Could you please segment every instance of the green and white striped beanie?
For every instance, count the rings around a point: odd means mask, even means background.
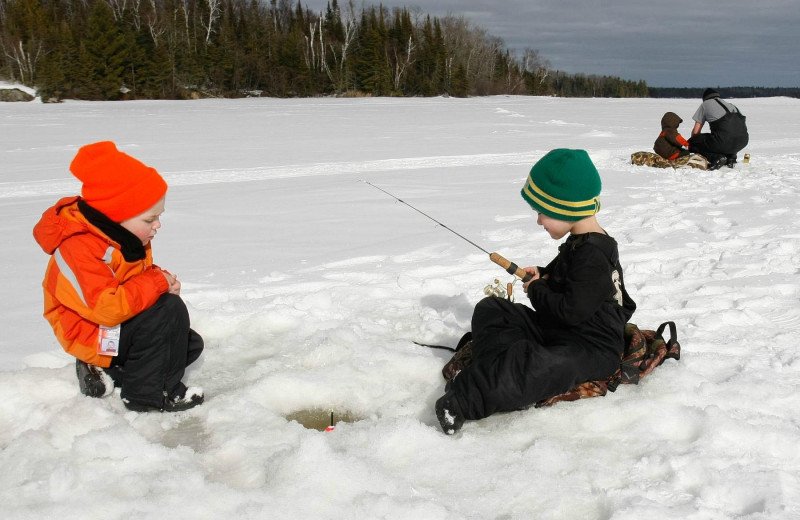
[[[577,221],[595,214],[600,210],[599,195],[601,191],[601,180],[598,172],[586,151],[569,149],[554,149],[541,158],[532,168],[521,192],[522,197],[538,212],[559,220]]]

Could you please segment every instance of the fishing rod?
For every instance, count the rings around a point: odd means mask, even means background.
[[[534,275],[525,271],[514,263],[508,260],[496,252],[491,253],[471,240],[460,234],[441,222],[389,192],[363,179],[361,181],[384,193],[419,213],[467,242],[483,252],[489,255],[491,261],[503,268],[507,273],[517,276],[524,282],[529,281]]]

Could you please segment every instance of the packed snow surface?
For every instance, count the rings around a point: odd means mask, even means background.
[[[800,101],[786,98],[732,100],[749,119],[751,163],[712,172],[633,167],[629,154],[652,148],[663,112],[674,111],[685,120],[679,131],[688,136],[699,100],[491,97],[468,99],[265,99],[119,102],[7,103],[0,106],[0,228],[0,283],[0,516],[5,519],[513,519],[790,519],[800,517],[800,230]],[[608,396],[468,421],[456,436],[444,436],[432,409],[444,386],[440,371],[448,352],[420,347],[415,341],[453,346],[470,325],[471,312],[487,284],[512,280],[480,250],[360,180],[367,180],[422,210],[480,246],[522,265],[542,265],[556,255],[557,245],[540,227],[519,193],[530,166],[551,148],[586,148],[603,177],[601,225],[618,240],[627,287],[639,308],[631,321],[646,329],[674,319],[683,349],[680,361],[669,360],[638,386],[624,386]],[[170,185],[162,228],[153,243],[156,262],[179,276],[194,328],[207,340],[202,365],[188,373],[188,383],[205,388],[206,403],[177,414],[127,412],[117,394],[97,400],[80,395],[72,359],[60,349],[42,315],[41,282],[47,259],[30,234],[41,213],[60,197],[80,193],[67,167],[81,144],[114,140],[122,150],[159,169]],[[331,433],[308,429],[285,417],[308,409],[335,410],[361,420],[339,423]]]

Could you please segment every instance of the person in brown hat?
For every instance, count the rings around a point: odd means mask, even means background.
[[[673,160],[684,155],[688,155],[689,142],[678,132],[678,128],[682,120],[675,112],[666,112],[661,120],[661,126],[662,130],[654,143],[654,152],[666,160]]]
[[[160,217],[165,208],[166,182],[155,169],[118,150],[113,142],[106,141],[81,146],[69,169],[82,183],[81,196],[65,197],[45,211],[33,230],[34,238],[50,257],[44,279],[44,314],[62,347],[75,358],[80,391],[85,395],[98,398],[109,395],[117,385],[121,388],[120,395],[126,408],[137,411],[182,411],[201,404],[205,398],[202,389],[185,385],[182,381],[186,367],[198,359],[203,349],[203,340],[189,325],[188,311],[180,295],[181,285],[176,276],[153,263],[151,243],[161,226]]]

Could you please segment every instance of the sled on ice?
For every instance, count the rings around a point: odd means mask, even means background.
[[[644,151],[639,151],[631,154],[631,163],[636,165],[663,168],[671,167],[675,169],[684,168],[694,168],[702,170],[707,170],[709,166],[708,160],[700,154],[691,154],[683,156],[673,160],[668,160],[652,152]]]

